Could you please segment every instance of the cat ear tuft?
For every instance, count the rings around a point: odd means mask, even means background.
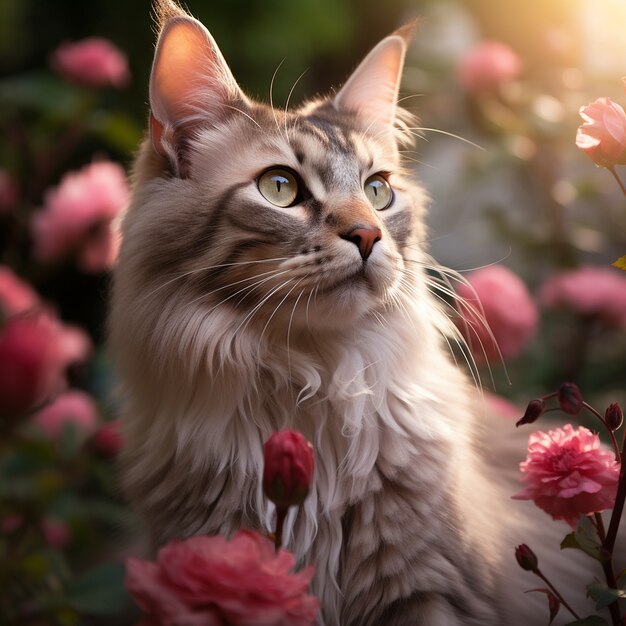
[[[156,151],[169,157],[175,166],[180,167],[181,151],[190,132],[200,124],[215,123],[226,117],[230,103],[241,103],[247,100],[238,86],[219,49],[207,29],[197,20],[184,14],[177,14],[165,21],[158,39],[150,80],[150,103],[151,111],[150,126],[153,145]]]
[[[388,36],[375,46],[360,64],[334,98],[334,104],[337,109],[355,113],[369,124],[393,127],[396,116],[396,105],[406,52],[414,31],[415,23],[411,23]]]

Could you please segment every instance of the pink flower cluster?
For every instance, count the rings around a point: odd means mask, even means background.
[[[578,269],[558,273],[547,279],[539,291],[539,301],[544,307],[552,309],[565,309],[570,310],[582,316],[593,316],[599,319],[608,327],[626,328],[626,277],[623,273],[609,268],[586,266]]]
[[[41,520],[40,527],[41,532],[48,546],[63,549],[72,541],[72,533],[71,529],[67,523],[59,519],[52,517],[46,517]],[[0,533],[10,535],[22,527],[24,523],[24,518],[18,514],[13,514],[0,519]]]
[[[469,50],[461,59],[457,67],[457,75],[459,83],[470,93],[476,93],[487,92],[495,90],[500,86],[518,77],[522,70],[522,62],[519,56],[506,44],[495,41],[482,41]]]
[[[241,530],[229,542],[220,536],[196,536],[183,541],[174,541],[160,549],[155,563],[134,559],[127,560],[126,586],[138,605],[146,614],[141,626],[245,626],[307,626],[314,625],[319,604],[316,598],[305,593],[313,575],[313,567],[294,573],[295,560],[292,554],[282,549],[276,553],[273,544],[267,539],[251,531]]]
[[[74,255],[81,269],[87,272],[97,272],[110,269],[116,258],[119,246],[119,237],[111,224],[129,201],[129,193],[123,168],[116,163],[103,161],[93,163],[76,172],[72,172],[64,176],[58,187],[47,192],[43,209],[34,216],[32,227],[35,257],[39,260],[57,262]]]
[[[106,39],[97,37],[90,37],[74,43],[67,42],[60,45],[51,56],[50,63],[53,69],[69,81],[90,87],[100,87],[111,86],[119,88],[127,85],[130,80],[130,74],[126,57],[119,49]]]
[[[0,266],[0,310],[5,320],[0,329],[0,415],[20,415],[64,389],[66,385],[66,371],[69,365],[87,360],[91,351],[91,341],[81,329],[63,324],[50,310],[46,309],[33,289],[21,280],[8,267]]]
[[[586,515],[612,508],[615,500],[620,467],[611,451],[601,449],[599,437],[584,427],[574,428],[570,423],[561,428],[557,428],[546,433],[540,431],[530,434],[527,459],[520,465],[526,487],[515,495],[513,499],[530,500],[556,520],[564,520],[573,527],[577,526],[579,515]]]
[[[505,359],[516,358],[536,333],[539,317],[536,304],[524,284],[513,272],[502,266],[495,265],[469,273],[467,283],[459,285],[457,292],[464,302],[459,307],[460,315],[459,326],[477,362],[497,362],[501,356]],[[617,270],[604,267],[584,266],[577,269],[556,273],[545,280],[538,292],[537,301],[543,308],[568,310],[582,317],[593,317],[609,328],[626,328],[626,276]]]
[[[520,354],[528,342],[535,334],[538,324],[538,315],[537,308],[525,285],[520,278],[504,266],[496,265],[475,271],[468,275],[466,284],[460,284],[456,292],[467,303],[460,307],[462,318],[460,327],[477,361],[495,362],[500,358],[513,358]]]

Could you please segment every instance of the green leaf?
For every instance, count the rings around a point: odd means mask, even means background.
[[[69,118],[78,110],[84,107],[85,99],[85,94],[72,85],[68,85],[49,73],[39,72],[35,72],[10,77],[0,81],[0,106],[7,106],[22,109],[48,112],[56,117]]]
[[[567,623],[565,626],[609,626],[608,622],[604,619],[598,616],[593,616],[593,615],[582,619]]]
[[[124,586],[125,569],[123,564],[114,562],[99,566],[89,571],[66,587],[66,597],[70,606],[80,612],[95,615],[105,615],[117,613],[131,605],[131,600]]]
[[[593,599],[596,603],[596,609],[599,610],[608,606],[620,598],[626,598],[626,591],[623,590],[610,588],[607,584],[597,580],[596,580],[587,586],[587,596]]]
[[[626,254],[615,261],[612,265],[617,268],[619,269],[626,270]]]
[[[133,119],[125,114],[117,112],[98,111],[91,116],[90,123],[90,127],[93,132],[112,147],[122,152],[126,153],[135,149],[138,143],[141,138],[142,132]]]
[[[561,549],[569,548],[578,549],[584,552],[593,558],[601,562],[606,559],[602,551],[600,542],[595,529],[591,521],[586,516],[580,515],[579,524],[574,532],[568,534],[563,540],[560,545]]]

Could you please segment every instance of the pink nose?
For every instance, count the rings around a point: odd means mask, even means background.
[[[380,229],[376,227],[355,226],[353,229],[346,233],[341,235],[342,238],[352,242],[358,247],[362,259],[365,260],[369,257],[373,249],[375,243],[379,241],[382,237],[382,233]]]

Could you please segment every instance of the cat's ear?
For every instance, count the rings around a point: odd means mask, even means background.
[[[150,128],[153,145],[156,151],[169,157],[179,174],[184,175],[184,150],[186,140],[199,124],[216,123],[228,116],[229,106],[240,105],[246,101],[218,47],[207,29],[198,21],[188,15],[176,15],[165,21],[158,40],[150,80]]]
[[[334,106],[340,110],[354,112],[368,124],[393,127],[396,115],[396,105],[406,52],[414,30],[414,25],[410,24],[387,37],[375,46],[352,74],[334,98]]]

